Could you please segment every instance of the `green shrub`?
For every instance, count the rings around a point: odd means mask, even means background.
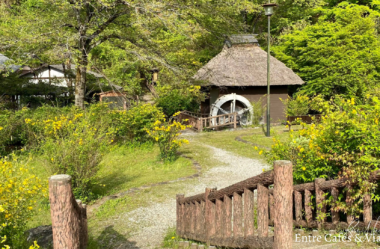
[[[199,92],[200,86],[195,86],[197,87],[192,87],[187,91],[175,89],[161,95],[157,100],[157,106],[161,108],[168,117],[173,116],[176,112],[185,110],[193,112],[197,112],[199,110],[200,102],[201,98],[200,97],[201,93]]]
[[[279,99],[285,104],[286,110],[285,108],[286,116],[299,116],[308,114],[309,110],[310,101],[309,97],[308,97],[304,95],[297,95],[293,98],[289,96],[286,100]]]
[[[125,138],[131,141],[144,142],[150,139],[146,131],[152,129],[153,125],[157,120],[161,121],[165,121],[165,116],[161,110],[154,105],[146,104],[142,104],[134,107],[127,111],[119,112],[113,112],[113,119],[116,123],[117,129],[117,135]]]
[[[178,139],[179,134],[180,136],[180,131],[185,130],[187,126],[183,125],[180,123],[175,121],[171,124],[167,123],[163,123],[159,120],[154,123],[154,126],[152,130],[147,130],[148,135],[154,139],[158,143],[160,150],[160,158],[165,161],[173,161],[177,156],[176,151],[177,153],[178,148],[182,146],[182,144],[187,144],[190,142],[185,139]]]
[[[337,204],[336,209],[342,211],[357,214],[362,197],[366,193],[372,193],[377,185],[368,181],[371,172],[378,169],[380,161],[380,132],[379,128],[380,106],[380,100],[376,97],[367,96],[363,104],[357,104],[354,99],[348,100],[337,98],[326,102],[319,98],[319,106],[325,108],[325,114],[319,124],[312,124],[299,132],[290,134],[290,141],[283,143],[276,139],[271,151],[266,154],[269,161],[280,160],[292,160],[294,168],[294,179],[295,183],[299,183],[310,182],[317,178],[334,179],[340,177],[347,177],[357,184],[357,188],[351,193],[353,199],[356,200],[356,204],[349,208],[343,203]]]
[[[25,238],[23,233],[26,227],[28,221],[34,213],[36,208],[36,201],[40,198],[47,198],[47,181],[42,181],[34,175],[30,173],[28,166],[17,162],[17,158],[13,157],[13,161],[4,160],[0,160],[0,238],[3,238],[4,242],[0,241],[0,247],[7,245],[13,248],[25,248]]]
[[[261,100],[251,102],[251,103],[253,110],[252,125],[254,126],[258,126],[263,117],[264,113],[266,107],[262,105],[262,100],[260,99]]]

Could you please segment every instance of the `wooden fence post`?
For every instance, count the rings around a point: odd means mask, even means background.
[[[269,210],[270,222],[272,226],[273,226],[275,210],[273,209],[275,209],[274,204],[274,199],[273,194],[270,194],[269,197]]]
[[[253,192],[250,190],[246,188],[244,190],[244,234],[245,238],[249,237],[254,235],[254,214],[253,210],[254,206],[254,199]]]
[[[366,226],[371,222],[372,218],[372,203],[371,196],[370,194],[366,194],[365,196],[364,194],[363,207],[363,219]]]
[[[331,209],[332,222],[333,224],[337,224],[338,223],[340,219],[339,216],[339,212],[332,210]],[[339,191],[338,190],[336,187],[332,187],[334,188],[331,188],[331,195],[333,198],[334,203],[336,203],[338,200]]]
[[[203,119],[201,118],[199,118],[197,122],[198,124],[197,123],[198,128],[197,126],[198,129],[198,132],[202,132],[203,128]]]
[[[183,228],[183,214],[182,209],[183,205],[180,205],[180,201],[184,198],[184,195],[182,194],[177,194],[176,197],[176,219],[177,217],[176,224],[176,231],[177,235],[181,236],[183,233],[182,226]]]
[[[263,184],[258,184],[257,187],[257,196],[258,194],[257,201],[257,212],[258,232],[258,236],[263,237],[267,237],[268,235],[269,221],[269,214],[268,210],[269,202],[269,193],[268,188],[262,185]]]
[[[223,209],[224,223],[224,233],[223,233],[225,238],[229,238],[231,237],[232,227],[232,202],[231,198],[226,195],[224,195],[224,199],[223,203],[224,207]]]
[[[323,182],[325,182],[325,179],[323,178],[316,178],[315,181],[315,187],[316,203],[317,217],[318,229],[320,229],[322,228],[324,223],[326,220],[326,215],[325,217],[326,210],[326,206],[324,202],[325,198],[324,191],[323,192],[320,188],[320,184]]]
[[[302,219],[302,194],[298,191],[294,191],[294,199],[295,211],[295,215],[296,221],[301,221]]]
[[[235,111],[234,116],[234,129],[238,128],[237,127],[237,114]]]
[[[304,197],[305,215],[305,219],[308,225],[310,226],[312,222],[312,211],[311,192],[309,190],[305,189]]]
[[[239,238],[243,237],[243,232],[242,225],[243,227],[242,214],[242,196],[239,194],[235,192],[233,194],[233,230],[234,238]]]
[[[53,237],[53,244],[55,249],[83,249],[87,247],[88,238],[87,229],[87,218],[85,205],[82,205],[80,201],[76,201],[72,192],[71,183],[71,177],[68,175],[56,175],[49,178],[49,194],[52,223]]]
[[[205,195],[205,226],[207,235],[206,236],[207,241],[207,245],[210,245],[210,240],[215,233],[215,204],[211,201],[208,198],[208,197],[211,192],[216,190],[216,188],[206,188]]]
[[[351,194],[352,186],[347,186],[346,198],[346,202],[347,206],[351,206],[353,204],[352,197],[350,196]],[[354,221],[354,217],[351,213],[347,213],[347,222],[349,226],[352,225],[353,221]]]
[[[274,231],[274,249],[288,249],[292,248],[292,236],[293,224],[292,220],[293,204],[292,196],[293,188],[293,173],[292,164],[290,161],[280,160],[274,162],[274,204],[275,208],[274,223],[275,230]]]

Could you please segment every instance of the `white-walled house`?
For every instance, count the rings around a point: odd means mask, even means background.
[[[73,64],[66,66],[62,64],[54,65],[50,65],[44,64],[38,68],[32,69],[26,66],[20,69],[20,73],[19,77],[31,78],[30,82],[37,83],[41,82],[46,83],[60,87],[74,87],[75,83],[76,66]],[[87,71],[87,74],[92,76],[96,78],[103,78],[102,75],[91,71]]]

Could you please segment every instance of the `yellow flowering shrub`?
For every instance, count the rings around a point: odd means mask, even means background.
[[[177,155],[176,156],[177,149],[184,144],[188,144],[189,142],[188,140],[179,138],[180,134],[180,131],[185,130],[188,126],[184,125],[179,122],[173,121],[173,123],[164,123],[158,120],[154,124],[153,130],[146,130],[149,136],[154,139],[154,141],[158,143],[160,150],[160,157],[165,161],[170,161],[175,159]]]
[[[35,212],[36,202],[40,198],[47,198],[48,194],[47,181],[43,181],[31,173],[27,166],[19,163],[18,164],[15,158],[12,162],[4,160],[0,160],[0,236],[2,239],[0,246],[4,246],[7,245],[12,247],[22,243],[23,233],[27,222]]]
[[[362,201],[362,196],[367,193],[374,193],[377,184],[368,181],[371,172],[379,169],[380,161],[380,131],[379,127],[380,109],[380,101],[377,97],[367,96],[368,97],[359,104],[354,98],[346,100],[340,98],[336,98],[330,101],[324,101],[319,97],[316,107],[323,111],[324,115],[319,123],[315,123],[308,126],[304,124],[305,128],[297,132],[290,132],[290,139],[287,143],[276,139],[271,151],[267,152],[266,154],[269,161],[280,160],[292,160],[294,169],[294,179],[295,183],[311,182],[316,178],[321,178],[332,179],[345,177],[358,184],[350,193],[352,200],[356,201],[353,205],[349,207],[344,203],[335,203],[335,209],[346,212],[358,214]],[[380,200],[377,196],[373,195],[373,200]]]

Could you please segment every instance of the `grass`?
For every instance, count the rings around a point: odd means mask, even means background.
[[[100,165],[100,170],[97,176],[99,184],[94,187],[94,191],[99,197],[125,191],[131,188],[138,187],[164,181],[168,181],[193,174],[197,171],[192,167],[192,162],[188,159],[180,157],[175,161],[171,163],[163,163],[158,160],[159,150],[157,146],[148,144],[137,147],[125,145],[115,146],[110,153],[106,154]],[[99,218],[106,218],[113,215],[122,209],[125,210],[131,210],[139,206],[141,202],[135,201],[135,197],[132,202],[130,195],[113,201],[106,202],[97,215]],[[50,213],[50,207],[47,200],[39,200],[37,208],[38,212],[28,224],[29,228],[51,224]],[[48,179],[49,175],[48,171],[39,161],[38,157],[33,159],[29,164],[33,169],[33,173],[42,179]]]

